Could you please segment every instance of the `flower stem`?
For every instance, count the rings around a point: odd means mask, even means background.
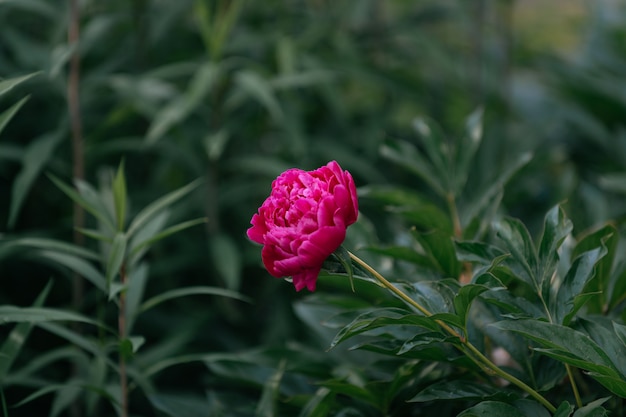
[[[446,332],[453,336],[458,338],[463,347],[462,352],[482,369],[488,373],[497,375],[520,388],[534,398],[544,406],[553,414],[556,410],[553,405],[534,389],[512,375],[501,369],[482,353],[462,335],[443,321],[439,320],[435,320]],[[352,253],[348,251],[350,258],[360,266],[369,272],[385,287],[401,299],[416,309],[427,317],[433,316],[433,313],[420,304],[390,282],[368,264]]]

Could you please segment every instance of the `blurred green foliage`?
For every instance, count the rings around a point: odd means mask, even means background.
[[[623,321],[623,227],[626,189],[625,8],[620,2],[561,2],[560,15],[542,1],[485,0],[357,1],[121,0],[80,2],[80,42],[68,42],[69,3],[40,0],[0,0],[0,193],[0,305],[27,309],[48,308],[74,314],[39,326],[23,316],[17,325],[1,325],[2,352],[8,355],[0,370],[6,415],[110,415],[116,408],[114,381],[106,370],[116,351],[90,343],[103,338],[98,325],[65,326],[66,319],[115,327],[117,316],[93,280],[85,283],[76,307],[74,277],[78,265],[85,277],[107,276],[108,245],[89,239],[82,247],[54,246],[73,241],[72,202],[55,183],[73,184],[72,125],[68,113],[69,60],[75,52],[80,58],[80,105],[86,169],[82,192],[97,194],[103,206],[95,210],[134,218],[153,202],[200,178],[202,183],[170,208],[158,227],[204,218],[208,221],[154,243],[145,256],[150,278],[143,297],[150,300],[184,288],[215,288],[252,298],[250,305],[225,297],[175,297],[140,316],[134,326],[142,338],[118,343],[135,357],[130,414],[146,416],[296,416],[455,415],[481,399],[491,400],[480,409],[532,415],[532,406],[499,392],[462,393],[458,385],[472,377],[461,368],[380,354],[393,351],[384,340],[354,351],[341,344],[327,352],[338,331],[373,305],[400,305],[367,281],[356,280],[356,295],[346,280],[321,276],[319,293],[304,296],[266,273],[260,261],[260,250],[244,237],[251,216],[268,193],[271,181],[287,167],[316,168],[334,158],[353,174],[360,189],[362,214],[344,245],[352,250],[369,248],[362,256],[381,271],[399,278],[411,274],[427,279],[458,277],[464,270],[462,251],[449,240],[497,242],[492,224],[508,215],[522,220],[530,236],[542,236],[546,212],[560,203],[572,222],[576,255],[604,244],[611,255],[600,260],[609,290],[605,299],[586,300],[589,311]],[[546,371],[536,379],[553,389],[554,398],[573,401],[556,382],[564,373],[545,357],[513,352]],[[456,383],[460,401],[437,402],[436,383]],[[583,375],[589,402],[611,393]],[[436,360],[455,356],[432,335],[438,349],[421,350]],[[120,206],[121,185],[110,182],[124,160],[125,207]],[[103,221],[91,211],[84,226],[94,237]],[[451,191],[460,220],[457,226],[449,217]],[[517,296],[528,295],[528,288],[512,279]],[[622,405],[615,397],[603,405],[619,413]],[[447,162],[437,156],[443,147],[454,157]],[[21,335],[25,342],[11,346],[10,335]],[[76,380],[94,381],[89,387],[72,385]],[[483,318],[499,314],[484,306]],[[402,327],[395,342],[409,333]],[[406,247],[428,249],[422,254]]]

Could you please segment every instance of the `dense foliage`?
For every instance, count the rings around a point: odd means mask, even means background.
[[[345,1],[143,0],[81,1],[11,0],[0,3],[0,402],[4,416],[363,416],[474,415],[582,417],[623,414],[626,395],[626,262],[623,249],[626,195],[625,7],[618,2],[548,2],[540,7],[512,1]],[[326,261],[315,292],[294,292],[293,286],[267,275],[259,250],[244,234],[277,175],[289,168],[315,169],[335,159],[355,177],[360,213],[341,248]]]

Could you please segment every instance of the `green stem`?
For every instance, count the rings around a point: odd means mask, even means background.
[[[565,367],[570,381],[577,406],[579,408],[583,407],[582,400],[576,383],[574,377],[572,369],[569,364],[565,364]]]
[[[523,382],[500,368],[484,355],[464,337],[455,330],[441,320],[435,320],[443,329],[451,335],[458,338],[463,346],[462,352],[482,369],[491,374],[496,375],[518,387],[534,398],[548,409],[552,414],[556,411],[555,407],[539,393]],[[354,254],[348,251],[348,253],[352,260],[369,272],[384,286],[404,301],[429,318],[434,314],[395,286],[369,265]]]

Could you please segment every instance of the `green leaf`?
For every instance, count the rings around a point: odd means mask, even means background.
[[[0,134],[9,122],[18,111],[28,100],[30,96],[27,96],[22,99],[11,107],[0,114]]]
[[[269,113],[274,121],[278,122],[282,122],[284,118],[284,114],[279,101],[276,96],[270,83],[259,75],[258,73],[248,70],[241,70],[235,74],[235,83],[240,91],[253,98],[259,102]]]
[[[144,293],[145,287],[148,280],[148,268],[147,263],[141,263],[130,270],[128,280],[126,292],[126,307],[125,312],[127,332],[131,334],[134,323],[139,310]]]
[[[0,96],[8,92],[21,83],[40,74],[42,72],[40,71],[18,77],[16,77],[0,81]]]
[[[586,285],[586,292],[598,294],[589,300],[587,307],[592,313],[602,313],[608,305],[611,297],[610,287],[612,267],[615,257],[619,240],[617,230],[613,225],[605,225],[605,226],[593,232],[585,234],[578,242],[572,253],[572,257],[576,257],[590,250],[604,246],[606,249],[606,255],[601,258],[595,265],[595,277]]]
[[[11,195],[11,201],[8,225],[9,228],[13,228],[17,219],[21,207],[36,178],[52,156],[54,150],[64,136],[64,132],[56,132],[44,135],[32,142],[27,148],[22,161],[22,167],[13,184]]]
[[[221,72],[218,66],[211,62],[207,62],[197,67],[197,71],[194,74],[185,93],[169,102],[166,106],[161,109],[153,119],[145,139],[147,145],[151,145],[155,143],[165,135],[172,127],[186,119],[191,113],[199,107],[216,82],[219,78]]]
[[[352,288],[352,292],[355,292],[354,284],[353,280],[354,278],[353,265],[352,266],[353,261],[347,249],[341,244],[338,249],[332,255],[340,262],[347,274]]]
[[[617,369],[608,356],[597,343],[583,333],[570,328],[537,320],[510,320],[497,322],[495,326],[500,329],[513,331],[525,337],[538,343],[545,348],[540,350],[536,349],[557,359],[589,371],[593,371],[610,376],[619,377]]]
[[[446,182],[445,187],[446,191],[451,191],[449,182],[450,178],[450,168],[449,164],[450,158],[450,152],[447,141],[443,133],[439,127],[434,121],[425,117],[421,117],[413,120],[413,127],[418,134],[420,138],[426,154],[433,165],[435,169],[437,176]]]
[[[13,323],[21,323],[25,322],[32,323],[38,323],[54,321],[62,321],[81,322],[103,327],[98,321],[73,312],[50,308],[36,307],[20,307],[8,305],[2,305],[0,308],[0,324]]]
[[[167,228],[145,240],[135,239],[139,242],[134,245],[130,253],[130,257],[133,258],[130,263],[133,263],[137,261],[143,251],[154,243],[164,239],[167,237],[194,226],[207,222],[207,217],[202,217],[202,218],[190,220],[176,224]],[[136,239],[139,235],[135,235]]]
[[[550,293],[551,279],[554,274],[559,259],[558,250],[564,240],[571,232],[573,228],[572,222],[566,218],[561,206],[555,206],[546,214],[544,222],[544,230],[540,242],[538,254],[539,260],[537,277],[539,288],[541,288],[543,297],[547,299]]]
[[[57,240],[45,238],[27,237],[29,238],[21,238],[6,240],[0,247],[0,259],[20,249],[20,246],[25,246],[31,248],[48,250],[49,251],[64,253],[77,256],[81,258],[92,260],[99,260],[100,258],[97,254],[92,251],[76,245]]]
[[[454,243],[451,237],[451,233],[441,230],[430,230],[425,232],[413,231],[412,234],[422,247],[428,257],[431,261],[431,267],[445,277],[455,277],[459,276],[461,265],[457,259]]]
[[[214,295],[227,297],[246,302],[251,302],[248,298],[236,292],[225,289],[205,286],[195,286],[191,287],[185,287],[167,291],[151,298],[143,303],[139,308],[138,313],[142,313],[150,309],[163,302],[176,298],[193,295]]]
[[[329,349],[331,349],[340,343],[350,338],[368,331],[382,327],[389,326],[415,326],[435,331],[440,330],[438,325],[432,318],[411,314],[406,314],[405,310],[393,308],[380,308],[373,311],[369,311],[362,314],[357,317],[349,324],[341,329],[337,334],[331,343]]]
[[[605,417],[609,415],[608,411],[600,406],[603,404],[611,397],[604,397],[591,402],[577,410],[572,417]]]
[[[118,232],[122,232],[124,230],[126,210],[127,208],[127,194],[126,181],[124,171],[124,164],[123,161],[119,165],[117,173],[114,178],[112,184],[113,198],[117,223],[117,228]]]
[[[531,417],[524,414],[512,405],[503,402],[493,401],[484,401],[460,413],[457,417],[493,417],[497,416],[506,417]]]
[[[6,376],[14,361],[19,353],[21,348],[28,337],[33,326],[33,322],[23,322],[16,325],[12,330],[0,348],[0,381],[5,381]],[[38,296],[32,305],[36,308],[41,307],[44,303],[49,293],[53,283],[50,281]]]
[[[469,177],[471,163],[481,143],[483,134],[483,109],[481,108],[473,112],[466,120],[465,129],[466,133],[460,140],[455,148],[455,154],[454,167],[453,190],[456,195],[460,194]]]
[[[255,412],[255,417],[274,417],[278,416],[276,402],[278,401],[280,384],[285,370],[285,360],[281,360],[276,371],[263,386],[263,390],[262,395]]]
[[[138,213],[129,226],[127,232],[127,237],[130,238],[149,222],[157,216],[160,212],[173,204],[188,194],[200,185],[201,181],[198,179],[176,190],[169,193],[150,204]]]
[[[441,181],[444,179],[437,175],[436,170],[431,163],[426,160],[420,153],[415,146],[405,141],[394,141],[381,147],[380,152],[383,157],[389,160],[398,166],[402,167],[413,173],[423,180],[427,184],[441,197],[445,198],[446,192],[445,186]]]
[[[302,409],[297,417],[327,417],[332,408],[335,397],[335,393],[326,387],[320,387]]]
[[[454,303],[455,311],[458,316],[459,320],[462,324],[461,328],[465,330],[467,326],[466,321],[469,310],[474,299],[484,292],[490,290],[488,286],[470,283],[465,285],[460,288],[454,299]]]
[[[111,198],[108,192],[110,190],[104,190],[100,193],[86,181],[79,179],[74,179],[74,184],[81,197],[96,211],[103,217],[99,219],[111,234],[111,239],[117,230],[115,226],[115,208],[110,203]]]
[[[560,404],[560,405],[555,412],[553,417],[570,417],[571,414],[575,407],[566,401],[565,401]]]
[[[502,250],[494,246],[484,242],[474,241],[455,241],[455,250],[457,255],[457,259],[462,262],[468,262],[477,263],[483,265],[487,265],[491,264],[493,260],[505,254]]]
[[[499,222],[495,225],[497,236],[501,239],[512,256],[511,260],[514,261],[512,268],[518,278],[522,280],[536,290],[540,292],[540,287],[534,272],[537,270],[538,261],[536,251],[530,235],[528,231],[521,221],[510,218],[506,218]]]
[[[62,265],[77,273],[82,277],[86,279],[96,286],[99,289],[108,294],[107,287],[107,283],[105,277],[90,263],[80,257],[69,254],[46,250],[41,250],[33,253],[32,255],[48,260],[53,261],[51,265]]]
[[[576,299],[586,300],[581,293],[589,281],[594,277],[595,267],[596,263],[607,253],[606,247],[601,247],[583,253],[574,260],[563,281],[557,284],[552,284],[556,289],[551,290],[550,307],[553,320],[557,323],[567,325],[576,313],[582,307],[582,303],[575,303]]]
[[[237,291],[240,287],[241,275],[241,266],[242,262],[239,250],[234,240],[229,236],[225,234],[216,234],[209,237],[209,248],[212,262],[220,276],[225,283],[227,288],[233,291]]]
[[[459,380],[442,381],[429,386],[407,401],[410,402],[448,401],[454,400],[479,401],[498,399],[505,400],[514,398],[516,395],[501,388],[479,383],[475,381],[457,379]]]
[[[117,230],[111,222],[107,211],[103,209],[103,205],[101,203],[97,205],[93,203],[92,199],[88,197],[86,198],[52,174],[47,174],[52,182],[77,204],[83,208],[106,226],[113,232]]]
[[[108,262],[107,260],[105,279],[107,284],[107,288],[111,289],[114,278],[122,272],[120,271],[125,259],[127,240],[124,233],[119,232],[115,237],[109,251]],[[111,299],[113,294],[109,290],[109,300]]]

